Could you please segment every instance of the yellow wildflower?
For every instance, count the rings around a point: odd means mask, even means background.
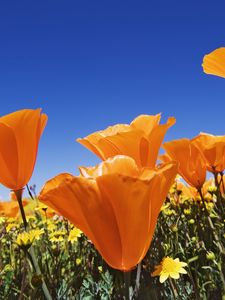
[[[81,264],[81,259],[80,258],[76,258],[76,264],[77,266]]]
[[[208,251],[206,255],[207,260],[215,260],[215,255],[213,251]]]
[[[46,211],[48,208],[49,207],[45,205],[41,203],[42,204],[37,204],[39,205],[35,207],[35,211],[37,211],[41,210]]]
[[[191,213],[191,208],[187,209],[184,209],[184,214],[186,215],[190,215]]]
[[[161,211],[165,211],[166,210],[170,207],[170,203],[164,204],[166,203],[164,203],[161,208]]]
[[[19,224],[17,223],[7,223],[6,230],[7,233],[13,229],[15,229],[19,227]]]
[[[53,232],[50,234],[50,241],[54,243],[55,242],[60,242],[64,241],[64,236],[66,233],[66,231],[60,230]]]
[[[167,209],[163,211],[164,214],[168,216],[175,215],[176,215],[176,211],[173,209]]]
[[[32,215],[27,215],[26,218],[29,223],[31,221],[32,222],[36,220],[36,218]]]
[[[52,222],[49,222],[47,226],[47,227],[49,231],[54,231],[55,230],[57,226]]]
[[[78,238],[81,236],[82,232],[82,231],[75,227],[70,231],[68,239],[68,241],[72,242],[70,243],[77,242]]]
[[[103,270],[102,266],[98,266],[98,269],[101,274]]]
[[[6,219],[4,218],[6,217],[0,217],[0,224],[4,223]]]
[[[34,240],[38,240],[40,239],[40,235],[43,234],[43,230],[38,229],[34,229],[26,232],[26,231],[19,234],[18,235],[16,241],[17,245],[19,245],[21,247],[29,248],[34,241]]]
[[[160,283],[162,283],[170,277],[174,279],[178,279],[180,276],[180,274],[185,274],[187,273],[185,269],[182,267],[184,267],[188,264],[180,261],[179,258],[174,259],[170,257],[164,257],[160,264],[155,267],[155,271],[152,274],[152,276],[160,276]]]

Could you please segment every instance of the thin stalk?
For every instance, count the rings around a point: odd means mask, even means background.
[[[220,191],[220,187],[221,181],[219,182],[218,178],[218,174],[220,173],[214,172],[214,178],[217,189],[216,193],[218,206],[223,213],[224,213],[224,210],[222,200]],[[223,179],[222,176],[221,179]],[[223,180],[222,181],[223,183]]]
[[[34,198],[28,185],[28,183],[26,186],[28,193],[32,200],[34,200]]]
[[[223,179],[223,172],[220,173],[221,177],[221,181],[220,184],[222,185],[223,193],[224,195],[225,193],[225,185]]]
[[[21,284],[20,294],[18,300],[22,300],[24,298],[24,294],[26,287],[26,277],[27,265],[27,261],[25,258],[24,263],[23,272]]]
[[[28,224],[22,202],[22,195],[23,189],[21,189],[14,191],[14,192],[17,198],[18,203],[20,208],[20,210],[24,225],[26,231],[28,231]],[[34,268],[37,275],[42,275],[42,274],[37,261],[33,247],[31,245],[29,252],[31,258],[32,264]],[[52,298],[49,292],[45,282],[43,278],[42,279],[42,289],[45,296],[46,300],[52,300]]]
[[[128,272],[124,272],[124,299],[126,300],[130,300],[130,283],[131,273],[129,270]]]
[[[14,191],[15,194],[18,202],[22,218],[25,229],[26,231],[28,227],[28,222],[27,222],[25,213],[22,202],[22,197],[23,189],[18,190]]]
[[[205,200],[201,191],[201,189],[199,189],[199,194],[201,198],[203,204],[204,210],[205,208],[205,213],[207,217],[211,231],[214,237],[218,248],[219,248],[220,252],[224,254],[224,248],[220,241],[218,236],[216,232],[215,233],[215,228],[213,223],[211,219],[208,211],[205,204]]]
[[[141,271],[141,262],[140,262],[137,267],[136,279],[135,286],[134,295],[137,296],[138,296],[139,291],[140,287],[140,283]]]
[[[172,279],[169,277],[169,281],[171,288],[173,294],[174,300],[176,300],[178,296],[178,293],[176,288],[174,284]]]

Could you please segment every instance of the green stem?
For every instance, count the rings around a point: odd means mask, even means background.
[[[28,224],[22,202],[22,195],[23,189],[21,189],[14,191],[14,192],[17,198],[18,203],[20,208],[20,210],[24,225],[26,231],[28,231]],[[33,247],[31,245],[29,252],[31,258],[32,264],[34,267],[35,271],[37,274],[38,275],[42,275],[42,274],[37,261]],[[42,289],[45,296],[46,300],[52,300],[52,298],[49,292],[45,282],[43,278],[42,279]]]
[[[171,288],[173,294],[174,300],[176,300],[178,296],[178,293],[176,288],[174,284],[172,279],[169,277],[169,281]]]

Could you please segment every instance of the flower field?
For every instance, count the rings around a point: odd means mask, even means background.
[[[129,124],[118,124],[76,140],[102,160],[97,166],[87,167],[83,166],[79,167],[80,175],[76,176],[68,173],[61,173],[48,180],[40,191],[36,191],[36,187],[28,185],[35,166],[39,141],[49,118],[40,110],[24,109],[0,117],[0,182],[11,191],[10,200],[0,202],[0,299],[160,299],[225,299],[225,174],[225,137],[202,133],[191,139],[183,138],[163,143],[164,137],[171,126],[175,126],[176,118],[170,117],[165,124],[160,123],[161,115],[140,115]],[[206,56],[203,65],[205,72],[224,77],[225,69],[224,59],[225,49],[221,48]],[[29,198],[23,197],[25,189],[29,193]],[[164,149],[164,154],[160,155],[160,149]]]
[[[27,214],[30,231],[27,238],[20,233],[24,232],[22,220],[14,217],[1,217],[1,251],[0,262],[1,272],[0,299],[18,299],[21,294],[26,295],[25,299],[44,299],[41,285],[43,276],[53,299],[121,299],[124,294],[124,282],[122,272],[110,268],[100,256],[89,239],[64,218],[57,215],[51,216],[51,211],[46,206],[42,205],[35,200],[29,199],[30,204],[33,208],[33,214]],[[179,295],[179,299],[220,299],[224,293],[224,255],[221,249],[220,244],[224,247],[225,232],[223,214],[216,204],[217,197],[224,201],[219,191],[214,185],[213,181],[207,183],[209,192],[205,193],[206,205],[206,211],[199,196],[194,194],[191,188],[187,189],[178,178],[171,188],[169,194],[160,212],[154,237],[150,248],[142,262],[139,266],[131,271],[130,286],[131,293],[134,298],[138,288],[138,299],[173,299]],[[156,268],[166,257],[177,258],[188,264],[184,267],[186,274],[180,273],[181,268],[176,269],[173,264],[169,265],[161,277],[153,274]],[[37,275],[29,259],[28,252],[32,243],[42,274]],[[167,271],[170,276],[161,284],[160,279]],[[32,211],[31,208],[25,206],[25,211]],[[132,242],[135,248],[135,235]],[[214,229],[210,228],[213,223]]]

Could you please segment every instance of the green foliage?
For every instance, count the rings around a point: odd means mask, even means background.
[[[154,236],[149,250],[140,267],[140,273],[135,269],[131,271],[130,284],[130,291],[131,299],[163,299],[177,299],[182,300],[197,299],[223,299],[225,292],[225,284],[224,241],[225,237],[224,222],[224,204],[225,200],[217,190],[211,201],[206,203],[202,200],[194,200],[183,197],[179,191],[175,189],[167,198],[160,214]],[[60,217],[47,218],[36,211],[34,217],[29,219],[29,227],[35,229],[43,229],[43,234],[36,238],[33,244],[41,271],[53,299],[65,300],[70,299],[84,299],[88,300],[97,299],[123,299],[125,292],[124,280],[122,272],[110,268],[102,259],[91,242],[82,234],[74,241],[68,240],[72,225],[66,220]],[[19,233],[23,231],[23,225],[18,221],[6,218],[1,220],[0,238],[0,299],[44,299],[41,287],[42,278],[35,273],[29,258],[29,252],[16,245],[16,239]],[[185,268],[188,274],[181,274],[179,279],[175,280],[170,278],[163,283],[159,283],[159,277],[150,276],[165,256],[179,259],[188,264]]]

